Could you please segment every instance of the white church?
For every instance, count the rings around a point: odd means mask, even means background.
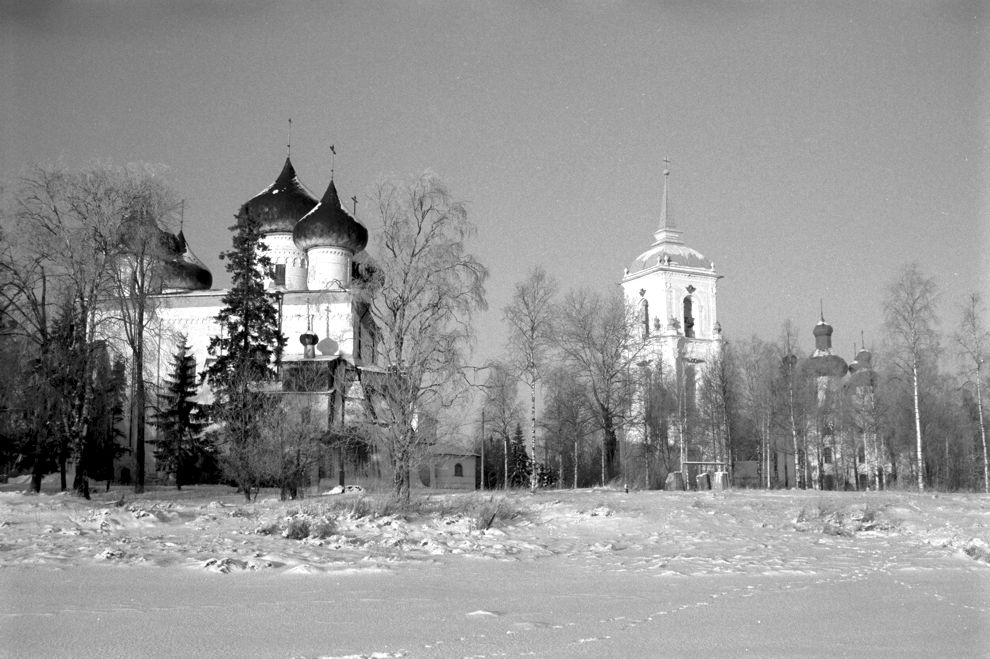
[[[286,338],[281,367],[282,390],[294,393],[297,403],[314,413],[312,423],[321,429],[343,428],[349,415],[361,414],[365,402],[357,370],[375,364],[375,332],[365,304],[357,299],[351,284],[369,275],[370,261],[364,251],[370,237],[366,228],[342,207],[333,177],[319,200],[301,184],[289,157],[274,182],[239,207],[237,222],[249,216],[260,219],[264,243],[274,266],[274,276],[265,283],[278,309],[280,329]],[[154,353],[147,354],[145,378],[158,386],[167,379],[183,336],[201,373],[211,361],[207,346],[222,330],[216,318],[221,309],[226,290],[212,288],[213,276],[191,250],[182,231],[175,235],[162,231],[162,242],[168,251],[161,295],[154,296],[155,316],[149,335],[159,338]],[[341,471],[345,458],[340,451],[328,457],[327,472]],[[146,453],[146,473],[155,473],[151,450]],[[199,401],[210,402],[209,388],[203,387]],[[155,429],[149,427],[149,438],[154,438]]]

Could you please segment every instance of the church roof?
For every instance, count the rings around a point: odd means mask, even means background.
[[[176,238],[180,248],[175,257],[166,261],[163,285],[164,289],[195,290],[207,290],[211,288],[213,281],[212,274],[206,266],[194,255],[189,247],[181,228]]]
[[[682,232],[677,227],[669,207],[668,190],[669,169],[664,169],[664,183],[659,228],[654,234],[654,243],[650,248],[638,256],[629,267],[627,276],[648,270],[660,266],[675,266],[713,270],[715,265],[699,252],[685,244],[681,238]]]
[[[238,214],[238,220],[249,214],[261,218],[261,233],[292,232],[296,223],[317,204],[317,200],[300,182],[289,157],[287,157],[282,170],[274,183],[243,204]]]
[[[343,209],[333,180],[331,179],[327,190],[317,205],[298,222],[293,230],[293,238],[297,247],[304,250],[314,247],[338,247],[347,249],[356,254],[364,249],[368,241],[368,230]]]

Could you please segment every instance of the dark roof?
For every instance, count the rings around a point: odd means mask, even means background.
[[[342,208],[334,182],[331,180],[327,190],[318,204],[298,222],[293,230],[293,237],[297,248],[305,250],[315,246],[348,248],[353,253],[358,253],[364,249],[368,241],[368,230]]]
[[[273,184],[242,205],[237,217],[239,221],[249,214],[260,219],[262,233],[291,232],[297,222],[317,204],[317,200],[299,181],[290,159],[287,157],[281,172]]]
[[[182,251],[173,258],[166,261],[164,276],[163,287],[167,289],[194,290],[209,290],[212,286],[212,274],[206,266],[194,255],[189,247],[182,230],[175,236]]]
[[[848,369],[847,363],[839,356],[832,354],[823,354],[819,355],[814,355],[803,361],[801,367],[804,373],[812,377],[840,377],[845,375]]]

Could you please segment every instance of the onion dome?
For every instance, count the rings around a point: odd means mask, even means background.
[[[260,219],[260,229],[263,234],[283,232],[292,232],[296,222],[316,206],[317,200],[299,181],[290,159],[287,157],[282,171],[273,184],[242,205],[237,217],[239,221],[249,215]]]
[[[126,251],[135,255],[149,255],[153,252],[169,257],[181,253],[184,247],[181,243],[179,237],[161,229],[155,221],[142,214],[133,213],[122,221],[117,231],[118,244]]]
[[[876,382],[876,373],[872,367],[872,353],[863,347],[856,355],[854,362],[849,365],[850,376],[847,385],[853,387],[874,386]]]
[[[298,249],[307,250],[314,247],[336,247],[348,249],[353,253],[358,253],[364,249],[368,241],[368,230],[342,208],[333,179],[319,203],[296,224],[293,230],[293,239]]]
[[[301,344],[305,347],[315,346],[318,342],[318,336],[310,330],[307,330],[306,332],[300,335],[299,340]]]
[[[832,353],[831,338],[834,329],[821,317],[813,331],[816,343],[816,348],[810,358],[806,360],[803,366],[806,373],[814,377],[842,377],[848,372],[848,366],[844,359]]]
[[[813,377],[842,377],[847,373],[848,367],[844,359],[834,354],[817,354],[817,350],[815,354],[806,360],[802,366],[804,373]]]
[[[211,288],[213,280],[212,274],[206,266],[194,255],[189,247],[182,229],[175,238],[181,247],[180,254],[166,261],[163,279],[163,287],[167,289],[191,290],[207,290]]]

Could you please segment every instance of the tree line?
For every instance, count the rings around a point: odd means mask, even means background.
[[[311,408],[286,397],[281,361],[285,339],[278,326],[275,296],[263,286],[272,271],[255,218],[243,217],[234,224],[232,249],[221,255],[233,283],[223,299],[209,364],[196,364],[182,336],[163,336],[154,320],[175,237],[165,229],[175,225],[180,204],[159,169],[146,166],[98,164],[81,171],[39,166],[28,172],[3,209],[0,262],[0,466],[4,473],[29,473],[35,492],[46,475],[59,472],[65,490],[69,465],[74,465],[73,488],[86,497],[90,479],[111,481],[120,458],[130,452],[134,490],[144,490],[145,426],[156,428],[151,444],[158,469],[177,484],[221,480],[237,485],[248,499],[263,485],[274,485],[291,498],[325,450],[372,450],[385,462],[395,495],[409,497],[412,473],[435,442],[449,438],[472,405],[464,374],[474,313],[485,308],[486,269],[466,248],[474,232],[463,203],[454,198],[435,174],[380,184],[375,194],[373,260],[352,287],[356,303],[374,324],[375,363],[365,370],[366,418],[347,427],[315,424]],[[660,488],[685,460],[712,460],[761,487],[988,489],[982,367],[990,341],[983,302],[977,294],[952,314],[954,330],[940,331],[937,282],[910,264],[885,289],[883,340],[853,362],[853,373],[825,381],[810,370],[793,323],[785,323],[778,339],[727,339],[690,384],[650,352],[632,307],[622,297],[581,289],[562,292],[554,278],[537,266],[518,284],[503,314],[510,335],[503,358],[488,365],[475,447],[484,457],[482,480],[485,486],[578,487],[607,483]],[[163,378],[152,377],[144,355],[165,345],[177,346]],[[206,401],[198,394],[205,376],[214,400]],[[339,386],[327,408],[345,405]],[[296,390],[313,390],[316,385],[294,380]]]
[[[983,365],[990,343],[984,303],[978,294],[969,295],[965,306],[944,317],[939,307],[936,281],[914,264],[907,264],[885,288],[883,336],[876,346],[862,346],[844,376],[821,377],[800,347],[800,334],[789,320],[774,341],[758,337],[725,340],[689,388],[671,365],[661,365],[636,327],[635,310],[621,297],[580,289],[561,295],[555,280],[538,266],[516,285],[511,302],[503,309],[510,336],[504,357],[490,364],[475,444],[485,456],[484,479],[487,488],[516,484],[509,467],[520,426],[527,428],[529,457],[534,461],[529,486],[535,487],[536,473],[550,473],[557,486],[572,487],[612,484],[649,488],[663,488],[670,473],[680,471],[682,458],[724,463],[736,482],[762,487],[861,489],[903,488],[989,491],[983,399],[986,375]],[[954,328],[942,332],[938,321],[951,316]]]

